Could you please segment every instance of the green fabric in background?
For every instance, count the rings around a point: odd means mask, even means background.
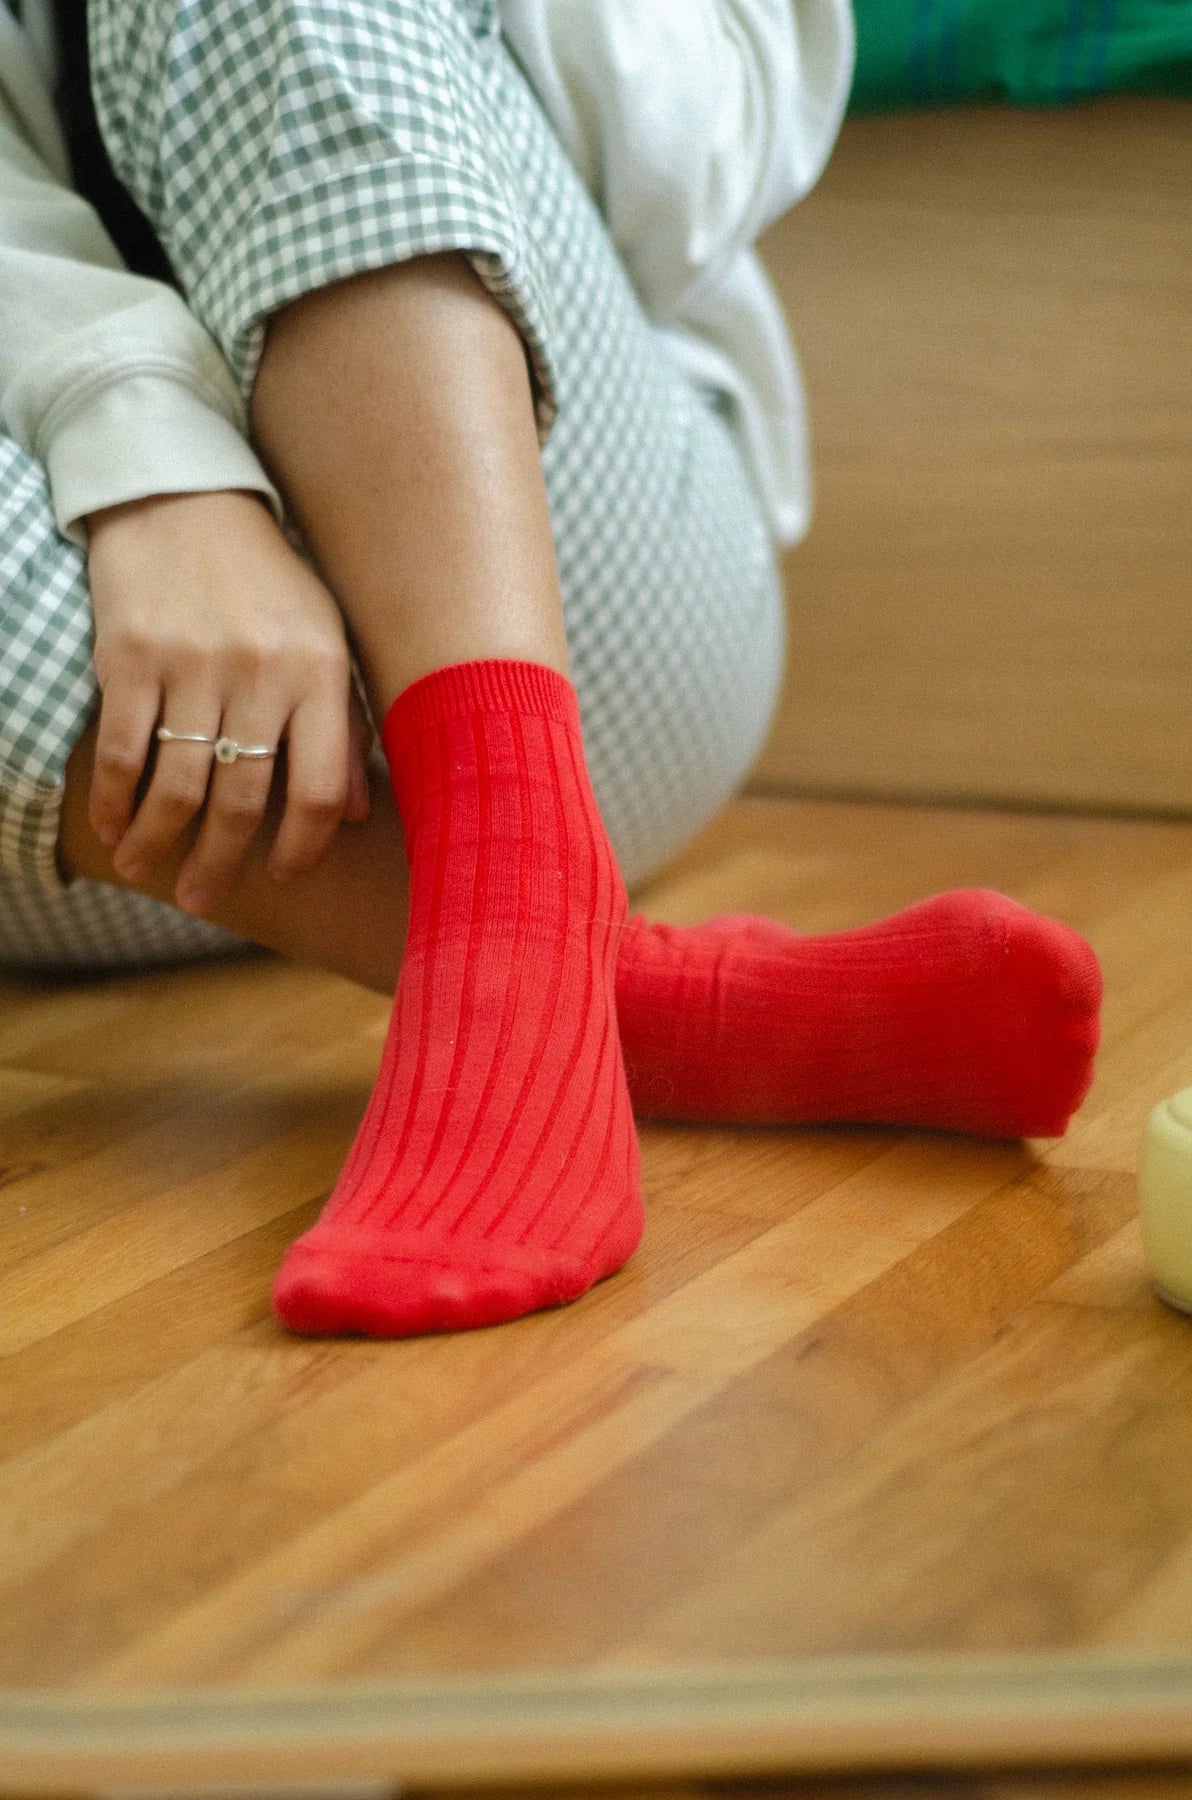
[[[1123,91],[1192,96],[1192,0],[854,0],[858,34],[858,65],[849,109],[858,113],[1001,99],[1032,106],[1062,103],[1097,94]]]

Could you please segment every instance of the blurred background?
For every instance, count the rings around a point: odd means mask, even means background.
[[[787,558],[792,650],[782,709],[752,785],[763,792],[970,800],[1121,812],[1192,814],[1192,3],[1168,0],[858,0],[859,65],[848,121],[820,187],[765,237],[761,247],[792,322],[809,389],[818,506],[810,538]]]

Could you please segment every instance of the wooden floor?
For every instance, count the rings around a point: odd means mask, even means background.
[[[388,1344],[291,1338],[269,1316],[269,1280],[284,1246],[316,1216],[364,1103],[385,1024],[383,1003],[332,978],[262,961],[91,984],[0,987],[0,1792],[73,1791],[136,1781],[402,1775],[429,1784],[491,1776],[710,1774],[1192,1754],[1192,1324],[1152,1298],[1136,1229],[1135,1157],[1148,1108],[1192,1079],[1192,825],[753,799],[741,800],[646,899],[649,913],[679,921],[754,906],[811,931],[855,925],[948,885],[989,884],[1067,920],[1090,936],[1106,967],[1105,1040],[1096,1087],[1065,1141],[1043,1146],[863,1129],[740,1132],[645,1128],[648,1239],[627,1269],[571,1308],[477,1333]],[[1171,1774],[1072,1783],[904,1781],[872,1793],[1175,1795],[1192,1789]]]

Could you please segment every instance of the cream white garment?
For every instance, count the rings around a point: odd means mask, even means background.
[[[93,209],[72,191],[67,156],[51,101],[53,45],[43,8],[25,0],[26,32],[0,3],[0,419],[5,430],[46,467],[58,528],[79,544],[85,540],[84,516],[99,508],[153,493],[239,488],[261,491],[280,515],[280,503],[246,437],[246,419],[237,387],[217,346],[170,287],[128,273]]]
[[[805,409],[800,377],[779,303],[751,246],[763,229],[804,195],[818,178],[838,132],[853,72],[854,33],[848,0],[498,0],[503,29],[606,223],[648,314],[688,373],[727,395],[734,425],[779,542],[795,542],[809,522],[809,486]]]

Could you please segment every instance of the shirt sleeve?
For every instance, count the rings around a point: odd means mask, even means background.
[[[659,320],[676,311],[705,281],[713,280],[771,223],[810,189],[823,169],[840,126],[854,67],[854,34],[849,0],[501,0],[502,24],[597,205],[650,314]]]
[[[243,402],[217,346],[170,287],[129,273],[95,213],[33,144],[0,85],[0,417],[7,432],[47,469],[57,527],[76,543],[85,544],[85,515],[104,507],[151,494],[237,488],[260,492],[281,519],[281,501],[247,440]]]

